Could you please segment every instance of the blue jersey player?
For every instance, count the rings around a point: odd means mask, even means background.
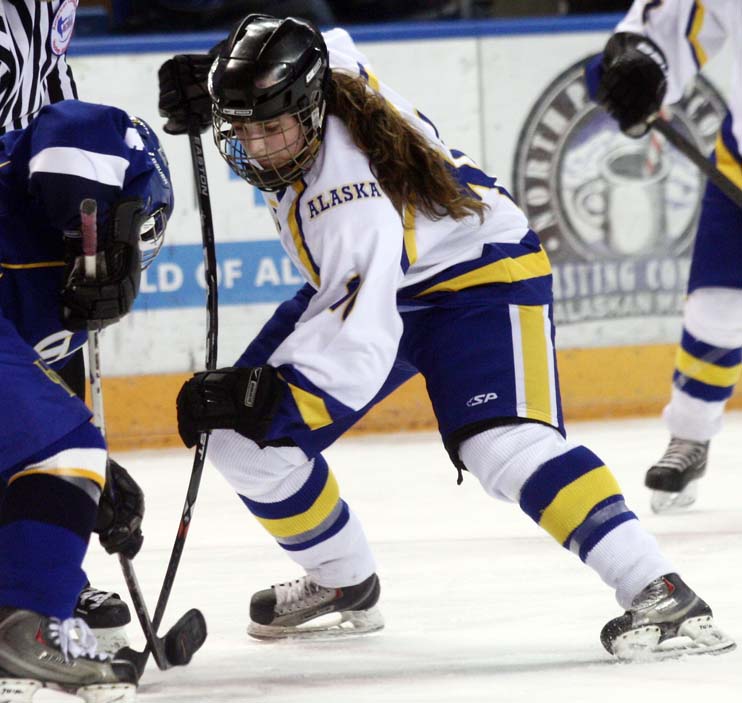
[[[56,371],[85,342],[87,326],[106,327],[128,313],[138,292],[141,270],[157,253],[172,206],[172,193],[167,162],[154,133],[141,121],[116,108],[65,100],[44,108],[30,126],[0,137],[0,439],[0,474],[7,488],[0,510],[0,700],[29,701],[38,687],[52,684],[86,697],[95,689],[98,700],[133,700],[135,672],[126,665],[96,654],[95,639],[81,620],[70,617],[86,578],[81,569],[106,474],[106,445],[85,404],[62,382]],[[80,235],[80,202],[87,197],[97,201],[97,276],[85,276]]]

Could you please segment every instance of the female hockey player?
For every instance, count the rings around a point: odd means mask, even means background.
[[[71,617],[85,578],[81,568],[106,473],[106,445],[86,406],[62,381],[53,368],[85,342],[88,323],[104,328],[128,313],[138,292],[141,267],[151,261],[161,245],[165,224],[173,206],[168,165],[154,132],[143,122],[115,108],[69,100],[45,107],[28,127],[0,136],[0,443],[0,475],[8,487],[0,511],[0,701],[28,702],[40,686],[56,686],[98,703],[134,700],[136,673],[130,665],[96,653],[95,641],[83,620]],[[79,207],[84,198],[95,198],[98,208],[98,248],[95,277],[86,275],[81,248]]]
[[[693,505],[697,496],[697,482],[705,473],[710,439],[721,429],[724,408],[742,372],[742,211],[710,181],[704,196],[693,253],[683,320],[683,330],[677,354],[670,401],[663,413],[671,435],[669,446],[660,460],[647,471],[645,483],[652,491],[652,508],[657,512]],[[587,81],[592,97],[602,104],[630,137],[643,137],[662,105],[680,101],[686,84],[729,40],[736,79],[731,84],[730,111],[721,127],[712,158],[719,169],[742,190],[742,39],[742,6],[728,0],[681,0],[671,3],[648,3],[636,1],[606,46],[603,55],[588,66]]]
[[[308,575],[254,594],[249,632],[258,637],[297,636],[323,627],[316,619],[329,612],[340,616],[331,626],[367,632],[384,626],[376,606],[380,590],[374,559],[358,520],[340,494],[338,486],[321,453],[370,408],[418,371],[424,376],[445,445],[455,465],[477,477],[489,495],[513,502],[611,585],[626,613],[605,625],[600,638],[607,649],[621,658],[656,652],[662,640],[688,641],[697,650],[724,651],[735,645],[714,626],[711,610],[680,578],[625,503],[618,485],[600,457],[565,437],[556,371],[550,265],[537,237],[506,191],[463,153],[446,147],[432,121],[379,81],[346,32],[337,29],[322,35],[305,21],[250,15],[236,27],[212,64],[210,57],[177,56],[161,67],[160,111],[169,118],[166,131],[184,131],[194,110],[203,127],[209,120],[202,82],[206,74],[213,107],[213,132],[219,151],[236,173],[265,192],[284,248],[308,282],[292,300],[283,303],[233,367],[197,374],[184,385],[177,399],[180,434],[191,447],[201,431],[213,430],[208,454],[258,520]]]

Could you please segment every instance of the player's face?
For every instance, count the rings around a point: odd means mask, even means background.
[[[265,169],[278,169],[294,160],[305,146],[305,139],[301,125],[294,115],[283,114],[275,118],[267,121],[234,123],[233,128],[237,137],[247,153],[249,158],[255,160]]]

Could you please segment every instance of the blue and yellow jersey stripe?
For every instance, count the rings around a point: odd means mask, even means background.
[[[324,399],[319,395],[315,394],[303,389],[297,385],[287,383],[294,402],[304,424],[311,430],[316,430],[329,425],[333,422]]]
[[[407,203],[404,209],[402,217],[403,227],[403,248],[401,262],[402,271],[406,273],[408,269],[416,263],[418,256],[416,236],[416,209],[413,203]]]
[[[302,196],[306,190],[306,185],[303,178],[291,185],[296,193],[296,197],[290,206],[287,218],[288,225],[297,254],[302,265],[316,287],[320,287],[320,269],[313,258],[308,246],[304,234],[300,206]]]
[[[10,270],[27,270],[45,268],[63,267],[66,263],[63,261],[41,261],[43,262],[19,263],[0,262],[0,268]]]
[[[717,168],[739,188],[742,189],[742,152],[732,131],[732,119],[731,114],[728,114],[722,124],[715,146],[715,159]]]
[[[358,61],[358,66],[359,74],[367,83],[373,91],[378,93],[380,90],[380,83],[378,78],[373,71],[359,62]]]
[[[477,286],[496,284],[509,284],[551,275],[551,266],[545,251],[541,247],[538,251],[527,253],[514,257],[504,256],[496,261],[476,267],[459,275],[455,275],[444,280],[426,287],[414,296],[418,298],[438,292],[454,292]]]
[[[699,71],[705,65],[708,60],[708,55],[700,40],[700,34],[704,23],[706,11],[702,0],[695,0],[690,12],[686,28],[685,35],[688,41],[693,59]]]

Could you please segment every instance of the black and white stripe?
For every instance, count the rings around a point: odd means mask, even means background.
[[[25,127],[44,105],[66,99],[77,98],[77,92],[72,73],[63,55],[57,56],[52,49],[52,24],[58,10],[65,0],[0,0],[0,135],[10,130]]]

